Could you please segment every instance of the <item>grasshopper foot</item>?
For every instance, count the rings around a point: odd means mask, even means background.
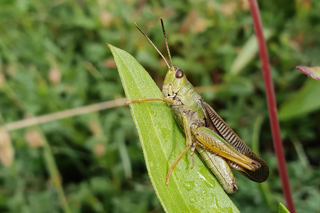
[[[196,143],[193,143],[191,149],[191,153],[190,156],[191,154],[190,158],[192,163],[192,165],[190,169],[193,169],[194,165],[194,160],[193,156],[196,148]]]
[[[170,169],[166,177],[166,181],[167,180],[165,184],[168,185],[169,183],[169,179],[171,174],[173,170],[174,169]]]

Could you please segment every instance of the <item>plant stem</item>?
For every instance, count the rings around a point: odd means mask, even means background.
[[[117,99],[100,103],[90,105],[73,109],[70,109],[49,114],[30,118],[10,123],[4,125],[0,127],[5,129],[6,131],[10,131],[23,128],[48,122],[55,121],[59,119],[62,119],[83,114],[97,111],[115,107],[124,105],[124,104],[127,99],[125,98],[119,98],[121,99]]]
[[[257,38],[262,69],[264,82],[266,90],[266,95],[267,101],[270,120],[270,123],[275,151],[278,163],[278,168],[281,180],[284,195],[288,208],[291,213],[296,213],[295,209],[290,188],[288,176],[286,168],[286,164],[284,155],[282,142],[280,132],[280,127],[277,114],[277,110],[274,91],[273,83],[272,81],[266,44],[263,34],[261,18],[260,17],[259,8],[256,0],[249,0],[250,10],[253,21],[255,32]]]

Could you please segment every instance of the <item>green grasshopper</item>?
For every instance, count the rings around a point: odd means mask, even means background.
[[[195,150],[200,155],[227,193],[233,193],[238,189],[235,178],[230,168],[238,171],[251,180],[258,182],[262,182],[268,179],[269,173],[268,165],[247,146],[225,122],[203,99],[195,90],[191,83],[187,79],[184,73],[180,68],[173,66],[169,48],[162,18],[160,18],[166,46],[171,65],[169,65],[165,58],[143,31],[135,24],[139,30],[149,41],[165,61],[169,69],[165,77],[162,90],[164,98],[149,98],[130,100],[126,105],[133,103],[149,101],[161,101],[166,102],[171,109],[173,115],[180,128],[184,133],[186,137],[186,147],[174,162],[167,173],[166,180],[166,185],[169,185],[169,178],[175,167],[184,155],[191,149],[191,160],[192,164],[191,169],[194,167],[193,156]]]

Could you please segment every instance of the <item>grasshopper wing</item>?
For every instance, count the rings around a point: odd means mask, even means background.
[[[214,110],[214,109],[203,100],[199,100],[198,102],[202,109],[205,115],[206,122],[206,126],[213,131],[217,133],[228,143],[236,150],[240,153],[260,163],[261,167],[254,171],[249,170],[238,165],[232,162],[229,162],[229,165],[240,172],[245,176],[250,179],[256,182],[263,182],[268,179],[269,174],[269,170],[268,165],[245,144],[239,137],[225,122]]]

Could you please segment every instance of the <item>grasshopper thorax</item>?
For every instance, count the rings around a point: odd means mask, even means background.
[[[162,92],[165,97],[172,96],[174,96],[181,88],[186,82],[187,80],[185,75],[183,71],[179,68],[175,66],[171,66],[166,75],[164,80]]]

